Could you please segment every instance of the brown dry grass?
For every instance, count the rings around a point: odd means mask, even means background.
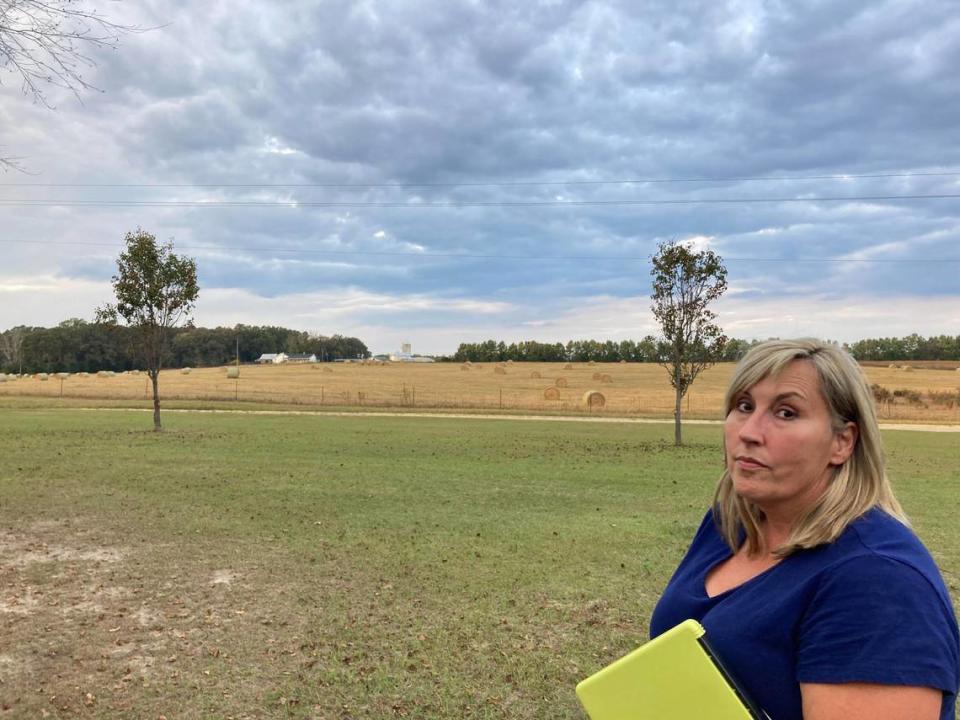
[[[582,400],[585,390],[596,388],[595,376],[610,376],[611,382],[604,384],[605,406],[603,413],[659,417],[672,415],[674,399],[665,369],[655,364],[572,364],[568,370],[562,363],[516,363],[507,374],[494,373],[495,363],[474,363],[467,373],[456,363],[363,365],[358,363],[324,366],[322,374],[309,365],[243,366],[240,380],[229,380],[221,368],[198,368],[185,375],[176,370],[163,371],[160,380],[161,400],[233,401],[315,406],[396,407],[587,412]],[[910,372],[886,367],[866,366],[867,379],[892,391],[900,389],[920,392],[927,406],[901,402],[879,408],[882,419],[936,422],[960,422],[960,407],[945,407],[928,402],[930,393],[957,392],[960,378],[952,369],[928,369],[919,367]],[[113,377],[77,376],[43,382],[30,378],[0,384],[0,396],[40,396],[104,400],[150,401],[149,380],[143,375],[119,374]],[[720,418],[724,390],[734,365],[720,364],[702,373],[683,402],[685,416],[696,418]],[[567,382],[556,400],[543,399],[544,380],[556,383],[562,376]]]

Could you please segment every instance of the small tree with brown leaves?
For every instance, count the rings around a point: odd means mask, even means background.
[[[199,292],[196,265],[194,259],[174,254],[172,241],[158,246],[154,235],[140,229],[125,236],[126,249],[122,251],[117,261],[118,273],[111,279],[117,302],[97,309],[97,322],[115,324],[121,321],[137,331],[142,356],[153,388],[154,430],[161,431],[158,379],[169,340],[171,328],[188,321]]]
[[[659,363],[668,370],[671,384],[675,391],[675,445],[682,445],[681,422],[681,402],[696,378],[703,370],[719,360],[726,340],[720,327],[715,324],[716,314],[708,308],[709,304],[721,296],[727,287],[726,270],[721,259],[715,252],[708,250],[698,251],[688,244],[668,242],[660,244],[658,251],[652,259],[653,292],[651,308],[660,325],[663,335]]]

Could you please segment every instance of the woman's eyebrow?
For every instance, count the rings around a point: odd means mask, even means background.
[[[774,397],[774,402],[779,402],[785,400],[794,398],[802,400],[806,400],[806,395],[798,391],[789,391],[787,392],[781,393]]]

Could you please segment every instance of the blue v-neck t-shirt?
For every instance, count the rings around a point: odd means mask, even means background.
[[[803,720],[799,683],[832,683],[859,682],[933,687],[944,692],[940,720],[954,720],[960,661],[960,638],[951,600],[932,557],[911,529],[881,510],[873,509],[852,523],[834,543],[795,553],[748,581],[715,597],[708,597],[704,584],[709,571],[732,555],[709,511],[654,611],[651,621],[651,638],[689,618],[698,620],[705,628],[709,642],[736,679],[773,720]]]

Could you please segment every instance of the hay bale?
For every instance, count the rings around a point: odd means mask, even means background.
[[[227,373],[227,379],[235,379],[239,378],[240,374],[240,368],[236,366],[231,366],[226,369]]]
[[[558,400],[560,396],[560,393],[557,387],[551,386],[544,389],[543,394],[544,399],[549,400]]]
[[[602,409],[606,403],[606,398],[602,393],[592,390],[587,390],[582,397],[583,404],[589,409]]]
[[[560,377],[555,380],[555,386],[559,388],[564,388],[568,387],[568,383],[567,379],[563,377]]]
[[[60,372],[55,374],[58,379],[66,379],[70,377],[70,373],[66,372]]]
[[[132,375],[136,376],[140,374],[140,370],[136,369],[132,369],[134,370],[130,370],[130,375]]]
[[[332,373],[333,371],[333,369],[327,366],[324,366],[323,368],[323,372],[326,373]]]
[[[905,365],[903,366],[902,367],[903,371],[908,372],[913,372],[914,370],[913,366]]]
[[[599,379],[601,383],[612,383],[613,379],[611,375],[607,374],[602,374]]]
[[[564,369],[567,370],[572,370],[573,368],[572,364],[571,363],[567,363],[564,365]]]
[[[624,359],[622,359],[618,362],[621,364],[626,364],[627,361]]]
[[[530,374],[530,378],[533,379],[540,379],[542,374],[538,371],[532,371]]]
[[[0,383],[6,383],[7,381],[7,376],[4,374],[0,374]]]
[[[513,362],[513,360],[511,359],[506,360],[507,364],[512,364]]]
[[[507,373],[505,368],[500,366],[496,366],[493,371],[497,374],[506,375]]]
[[[888,365],[888,369],[897,369],[897,365],[892,363]]]
[[[602,374],[598,372],[594,372],[592,376],[592,380],[596,381],[600,381]]]
[[[44,381],[48,381],[50,376],[46,373],[37,373],[35,376],[37,380]]]
[[[589,366],[595,366],[596,364],[596,362],[592,360],[591,359],[588,363]]]
[[[191,372],[191,368],[189,367],[185,367],[181,369],[181,374],[186,375],[190,374]]]
[[[105,378],[110,377],[110,372],[105,370],[102,370],[97,372],[97,377],[101,378]]]

